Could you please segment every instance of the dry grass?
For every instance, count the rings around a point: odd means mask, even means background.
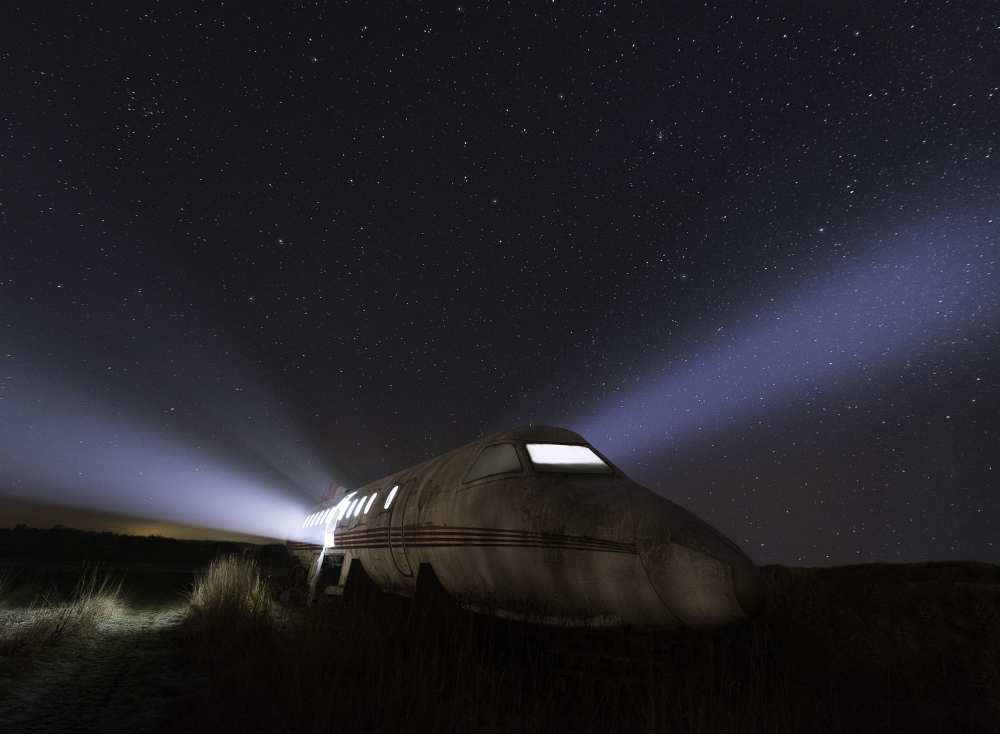
[[[261,573],[258,563],[252,558],[234,555],[214,559],[206,571],[195,579],[189,600],[193,613],[204,615],[228,615],[249,616],[268,615],[272,610],[273,602],[270,586]]]
[[[188,642],[207,678],[196,719],[180,723],[184,730],[215,731],[225,727],[246,731],[541,731],[663,731],[665,722],[684,722],[681,732],[745,731],[741,722],[767,714],[759,709],[773,699],[763,688],[776,679],[758,667],[767,663],[754,657],[746,629],[733,630],[725,641],[699,635],[673,639],[635,633],[567,631],[517,624],[443,608],[415,605],[396,597],[377,597],[350,603],[327,603],[255,626],[229,620],[230,627],[244,630],[239,640],[193,632]],[[784,713],[764,716],[771,725]],[[793,731],[791,726],[774,726],[773,731]]]
[[[9,611],[3,618],[3,624],[0,628],[0,656],[26,656],[68,637],[92,633],[100,624],[118,611],[121,599],[122,579],[99,567],[85,568],[78,578],[74,590],[67,599],[60,599],[54,591],[48,591],[22,611]],[[0,588],[9,588],[11,577],[7,575],[0,583]]]
[[[769,609],[754,622],[716,631],[657,634],[560,630],[506,622],[442,606],[377,595],[276,612],[259,570],[242,568],[233,597],[244,601],[219,604],[213,628],[239,631],[220,636],[195,623],[187,631],[188,649],[205,679],[194,715],[182,716],[178,726],[187,731],[406,732],[703,732],[990,731],[1000,710],[994,656],[1000,655],[996,584],[957,586],[954,582],[894,581],[878,569],[849,573],[805,570],[773,576]]]
[[[205,632],[209,632],[213,635],[222,635],[225,640],[232,641],[249,632],[267,627],[272,624],[278,609],[269,584],[262,574],[258,563],[252,558],[236,555],[219,557],[212,561],[205,572],[195,578],[189,597],[189,622]]]

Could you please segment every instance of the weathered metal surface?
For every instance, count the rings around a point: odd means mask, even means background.
[[[548,624],[656,628],[717,626],[748,617],[756,610],[761,594],[757,568],[733,543],[691,513],[631,481],[613,465],[611,476],[535,472],[524,448],[525,441],[588,445],[579,435],[562,428],[531,427],[490,436],[347,493],[342,491],[316,510],[346,507],[350,501],[378,495],[368,508],[337,520],[336,511],[325,525],[312,528],[308,542],[289,543],[290,550],[310,569],[311,580],[317,578],[326,552],[344,553],[344,572],[356,558],[370,577],[382,590],[413,596],[419,565],[429,563],[444,589],[467,609]],[[505,442],[516,446],[523,470],[468,482],[462,481],[483,448]],[[383,503],[396,485],[400,488],[388,510]]]

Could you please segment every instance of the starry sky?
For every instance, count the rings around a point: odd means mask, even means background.
[[[287,493],[319,497],[329,481],[355,486],[492,432],[530,423],[563,425],[580,431],[640,483],[690,508],[741,544],[757,562],[824,564],[879,560],[1000,559],[1000,279],[995,272],[1000,238],[1000,26],[991,3],[799,4],[524,3],[275,3],[268,6],[147,2],[102,8],[24,4],[0,30],[0,418],[0,494],[100,507],[102,472],[128,471],[130,485],[104,509],[151,515],[182,481],[166,476],[182,465],[258,467]],[[145,484],[142,451],[163,455],[161,485]]]

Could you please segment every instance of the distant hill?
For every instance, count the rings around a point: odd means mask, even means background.
[[[138,536],[154,535],[171,538],[198,540],[211,540],[272,544],[276,539],[257,536],[216,528],[210,528],[153,518],[127,515],[87,508],[50,505],[21,497],[5,496],[0,486],[0,528],[10,528],[22,524],[38,528],[49,528],[57,525],[78,529]]]
[[[0,529],[0,561],[7,560],[19,563],[29,561],[60,561],[77,562],[82,561],[111,564],[166,564],[187,566],[204,565],[219,554],[240,552],[255,547],[248,543],[210,540],[185,540],[153,536],[145,537],[108,532],[99,532],[56,526],[47,530],[20,525],[12,529]]]

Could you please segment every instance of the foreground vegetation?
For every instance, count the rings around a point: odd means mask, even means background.
[[[214,563],[195,585],[184,636],[189,657],[206,678],[196,707],[177,724],[187,730],[297,731],[484,731],[815,732],[868,731],[994,731],[1000,708],[1000,568],[983,564],[872,565],[834,569],[765,568],[770,590],[768,610],[753,622],[713,632],[660,634],[555,630],[471,615],[434,600],[409,601],[379,594],[291,609],[276,602],[274,585],[252,559],[236,557]]]
[[[46,590],[26,606],[13,610],[6,610],[0,617],[0,658],[27,658],[61,641],[93,632],[101,623],[117,613],[121,599],[122,579],[96,566],[82,569],[73,589],[68,595],[62,594],[54,587]],[[14,572],[6,568],[0,575],[0,605],[5,601],[5,596],[14,585]]]
[[[716,631],[657,634],[560,630],[506,622],[462,612],[432,595],[413,600],[366,593],[347,600],[322,598],[310,607],[294,598],[294,566],[281,547],[253,549],[203,565],[198,575],[177,570],[169,557],[158,571],[129,564],[127,587],[108,571],[71,564],[22,563],[13,576],[0,570],[0,730],[22,731],[25,719],[36,723],[35,731],[65,731],[71,722],[91,721],[94,727],[130,722],[134,731],[365,732],[390,731],[532,732],[536,731],[743,732],[996,731],[1000,713],[1000,567],[977,563],[885,564],[822,569],[771,567],[763,569],[768,588],[768,608],[753,622]]]

